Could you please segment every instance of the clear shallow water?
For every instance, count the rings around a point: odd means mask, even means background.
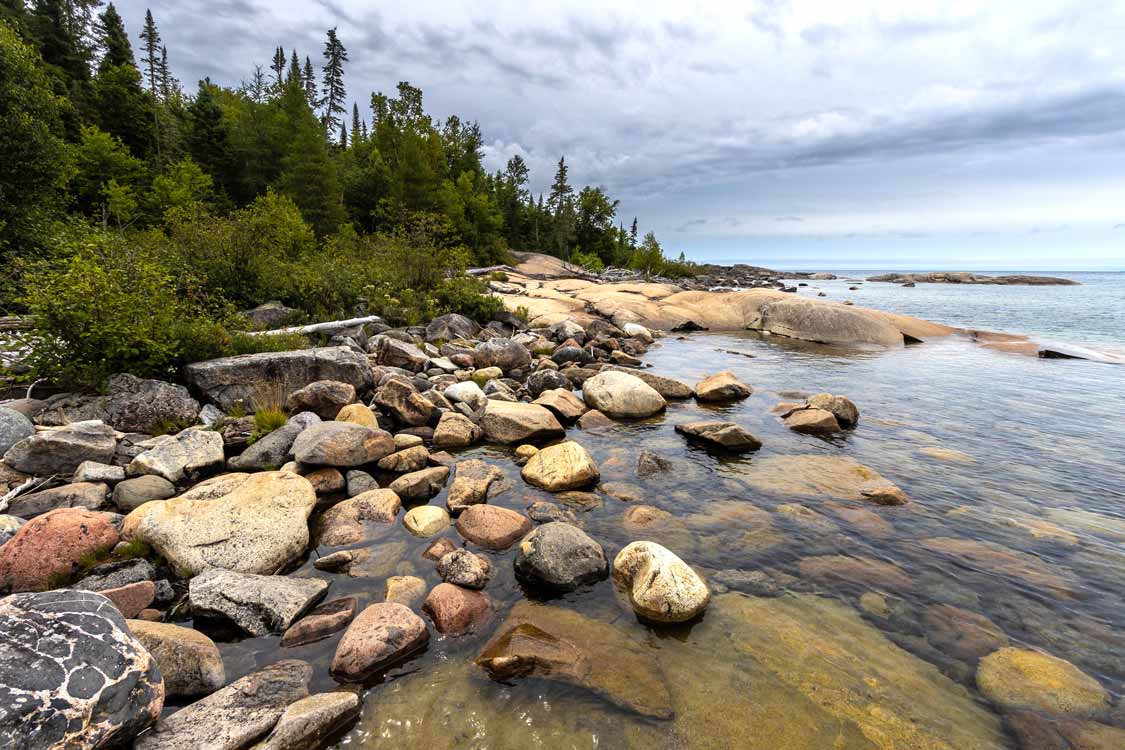
[[[541,680],[495,684],[471,663],[508,608],[526,596],[512,576],[512,551],[491,554],[495,575],[488,588],[499,612],[479,634],[453,639],[435,635],[427,650],[366,690],[362,721],[336,745],[342,748],[809,748],[1016,748],[997,715],[973,687],[974,658],[959,654],[935,618],[943,604],[985,616],[1015,645],[1028,644],[1074,662],[1120,698],[1125,686],[1125,468],[1125,378],[1117,366],[1010,356],[954,339],[885,353],[848,353],[805,345],[768,343],[754,335],[696,334],[684,340],[669,338],[645,356],[656,372],[692,382],[725,368],[756,388],[752,398],[726,408],[674,403],[663,417],[598,433],[570,432],[596,457],[605,483],[615,483],[671,517],[642,529],[628,527],[623,516],[632,503],[603,494],[601,506],[576,515],[611,558],[631,540],[650,539],[665,544],[707,577],[717,593],[701,623],[661,630],[639,623],[606,581],[552,602],[605,624],[638,645],[667,679],[676,716],[667,722],[633,715],[579,688]],[[412,538],[399,524],[366,545],[389,554],[384,568],[363,579],[321,573],[306,562],[297,573],[332,580],[329,596],[356,595],[362,605],[380,600],[385,575],[410,573],[438,582],[422,551],[430,541]],[[846,393],[863,411],[857,430],[829,441],[789,432],[769,410],[793,391]],[[913,501],[906,507],[880,508],[812,489],[824,473],[795,457],[852,458],[900,485]],[[280,650],[274,637],[222,644],[229,679],[281,658],[306,658],[316,666],[315,690],[335,689],[326,672],[339,636],[306,647]],[[672,430],[676,423],[706,418],[736,420],[764,441],[764,449],[748,457],[719,456],[689,445]],[[505,469],[513,488],[490,502],[515,509],[552,496],[523,485],[507,450],[468,450],[459,457],[484,457]],[[634,468],[641,448],[673,460],[673,472],[639,479]],[[937,539],[985,543],[992,556],[956,554],[957,546]],[[848,559],[897,566],[897,573],[869,563],[849,568]],[[814,562],[831,556],[828,576]],[[1125,711],[1110,720],[1125,726]]]
[[[1125,272],[1026,272],[1030,275],[1058,276],[1080,282],[1082,286],[1017,286],[938,284],[919,283],[911,289],[884,282],[853,283],[887,272],[875,270],[831,271],[841,278],[833,281],[801,281],[810,285],[798,289],[800,296],[814,296],[822,290],[831,301],[852,300],[856,305],[910,315],[958,327],[1028,335],[1039,340],[1092,345],[1118,352],[1125,352]],[[1006,275],[1000,272],[982,272],[983,275]]]

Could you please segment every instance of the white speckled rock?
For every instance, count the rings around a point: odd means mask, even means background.
[[[639,378],[626,373],[615,371],[604,371],[585,381],[582,387],[584,400],[588,406],[612,417],[627,418],[645,418],[664,410],[666,406],[664,398],[653,388]]]
[[[641,541],[631,543],[619,552],[613,563],[613,579],[625,592],[635,612],[643,618],[655,622],[676,623],[693,619],[705,609],[710,599],[709,589],[695,571],[671,551],[654,542]]]

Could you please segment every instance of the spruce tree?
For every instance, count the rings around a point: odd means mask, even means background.
[[[119,139],[137,159],[147,157],[152,147],[152,130],[150,122],[150,108],[125,27],[114,6],[110,4],[99,18],[98,30],[99,44],[103,52],[93,84],[93,122],[103,131]]]
[[[304,90],[303,74],[298,55],[294,48],[291,53],[288,72],[286,79],[287,84],[293,82],[299,85],[303,92]]]
[[[352,136],[352,144],[354,145],[357,141],[362,140],[361,131],[361,126],[359,112],[357,103],[353,101],[352,126],[351,134]]]
[[[271,68],[275,75],[275,79],[274,83],[275,87],[279,92],[283,89],[284,83],[284,76],[286,65],[286,59],[283,47],[278,46],[275,51],[271,65]]]
[[[103,54],[99,66],[99,70],[112,66],[130,65],[135,67],[135,60],[132,48],[124,24],[113,3],[110,3],[100,16],[97,26],[97,34]]]
[[[636,249],[637,245],[638,231],[638,222],[636,217],[634,217],[629,234],[629,244],[631,249]]]
[[[157,161],[161,163],[161,142],[162,138],[160,125],[158,88],[159,80],[158,50],[161,45],[161,38],[150,9],[146,11],[145,25],[139,37],[144,43],[144,57],[148,74],[149,88],[152,104],[152,113],[154,128],[154,139]]]
[[[190,156],[229,193],[235,177],[233,168],[234,160],[231,147],[228,126],[221,108],[214,95],[215,88],[208,78],[199,82],[198,93],[187,109],[187,128],[186,143]]]
[[[178,92],[179,87],[179,83],[171,73],[169,67],[167,50],[166,46],[162,46],[161,51],[161,60],[159,66],[159,75],[161,98],[163,102],[168,103],[172,98],[173,92]]]
[[[324,53],[325,65],[323,72],[323,107],[322,122],[326,133],[336,132],[345,113],[344,106],[346,95],[343,78],[344,74],[343,65],[348,59],[346,49],[337,37],[336,28],[328,30]]]
[[[340,140],[339,144],[342,149],[347,149],[349,141],[348,140],[348,134],[347,127],[345,123],[341,123],[340,130]]]
[[[307,100],[311,109],[315,110],[318,104],[318,92],[314,69],[310,58],[306,56],[303,72],[303,81]]]
[[[555,179],[550,191],[547,202],[547,207],[555,218],[559,217],[565,208],[572,203],[573,188],[568,184],[568,167],[565,162],[565,157],[560,157],[557,168]]]

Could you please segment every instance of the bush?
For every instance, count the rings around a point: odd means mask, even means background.
[[[573,254],[571,262],[583,268],[592,273],[600,273],[605,270],[605,266],[601,258],[597,255],[593,253],[585,253],[577,249]]]

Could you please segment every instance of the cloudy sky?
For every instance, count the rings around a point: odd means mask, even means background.
[[[325,30],[336,25],[351,58],[345,72],[349,93],[365,109],[371,91],[391,91],[400,79],[423,88],[430,113],[479,120],[485,134],[487,166],[494,169],[518,152],[530,163],[535,190],[547,189],[558,157],[565,153],[574,183],[599,184],[621,200],[620,217],[656,231],[667,249],[696,259],[846,268],[1058,269],[1125,265],[1125,3],[1108,1],[960,0],[759,0],[731,3],[572,1],[551,4],[502,0],[479,3],[427,0],[411,3],[334,0],[118,0],[117,5],[135,38],[147,7],[153,9],[176,73],[190,87],[203,75],[230,86],[250,76],[255,62],[266,67],[276,44],[310,55],[319,68]]]

